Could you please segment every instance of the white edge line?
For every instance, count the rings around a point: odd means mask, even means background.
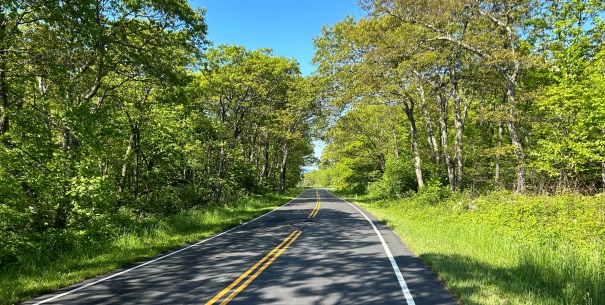
[[[261,218],[274,212],[289,204],[298,198],[302,193],[290,200],[290,201],[275,209],[255,218],[230,229],[207,238],[201,240],[196,243],[154,259],[112,275],[90,283],[73,289],[66,292],[47,299],[45,299],[33,304],[36,305],[46,303],[76,292],[86,288],[113,278],[148,265],[186,250],[204,243],[218,237],[233,231],[242,227]]]
[[[350,202],[330,192],[334,196],[346,202],[359,212],[359,213],[363,215],[366,220],[370,223],[382,244],[383,247],[391,263],[391,265],[396,275],[403,293],[406,299],[407,305],[415,305],[415,302],[399,268],[393,256],[384,239],[377,228],[374,224],[365,213],[364,213],[358,208]]]

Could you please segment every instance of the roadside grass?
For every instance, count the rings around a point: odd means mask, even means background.
[[[32,298],[107,272],[130,265],[138,261],[170,251],[235,226],[262,214],[266,213],[287,202],[300,193],[301,189],[295,189],[282,195],[274,194],[249,197],[228,205],[213,205],[164,218],[150,218],[139,220],[125,217],[110,227],[89,232],[81,232],[48,233],[44,241],[32,242],[31,251],[20,256],[18,262],[0,267],[0,305],[11,304]]]
[[[545,305],[576,304],[605,304],[605,201],[605,196],[587,197],[576,195],[542,196],[519,196],[504,192],[497,192],[477,197],[466,194],[453,195],[440,188],[429,189],[409,198],[394,200],[375,200],[365,197],[355,201],[387,224],[405,241],[407,245],[429,265],[457,298],[465,304],[541,304]]]

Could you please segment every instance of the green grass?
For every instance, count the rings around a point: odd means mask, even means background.
[[[265,213],[285,203],[298,194],[298,190],[293,190],[287,194],[281,195],[270,194],[263,196],[253,196],[229,205],[215,205],[164,218],[150,218],[137,221],[127,218],[105,230],[70,232],[51,232],[45,235],[45,241],[31,241],[31,251],[20,256],[18,262],[0,267],[0,304],[11,304],[38,296],[86,279],[180,247],[184,245],[222,231]],[[107,234],[108,229],[112,234]]]
[[[603,196],[587,197],[572,195],[548,197],[544,196],[521,196],[500,192],[474,198],[468,195],[443,195],[443,190],[429,190],[410,198],[388,201],[378,201],[362,198],[358,203],[393,228],[412,250],[424,260],[438,275],[454,295],[465,304],[558,304],[605,304],[605,200]]]

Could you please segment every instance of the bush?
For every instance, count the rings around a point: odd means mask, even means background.
[[[381,179],[369,184],[367,188],[367,192],[371,198],[382,199],[389,199],[405,197],[407,193],[412,192],[417,190],[417,182],[415,177],[413,165],[408,160],[388,158],[385,165],[385,171]]]

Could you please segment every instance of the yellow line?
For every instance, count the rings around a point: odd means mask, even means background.
[[[227,287],[220,292],[213,298],[204,304],[207,305],[213,304],[217,301],[225,294],[238,284],[240,282],[252,272],[260,265],[272,255],[289,240],[291,240],[292,236],[298,232],[302,232],[297,229],[294,231],[287,237],[277,246],[273,249],[254,265],[251,267]],[[289,245],[291,242],[287,244]]]
[[[314,208],[308,217],[308,218],[312,218],[314,217],[316,213],[319,208],[319,201],[317,201],[315,206]]]
[[[283,248],[282,248],[268,261],[250,277],[241,285],[228,296],[224,301],[219,304],[224,305],[228,303],[232,299],[240,292],[247,287],[248,284],[250,283],[261,273],[278,257],[302,234],[302,231],[298,230],[294,231],[297,232]]]
[[[320,198],[319,193],[320,192],[316,191],[317,200],[316,204],[314,208],[308,217],[310,220],[310,218],[314,218],[317,214],[320,208],[321,202]]]

